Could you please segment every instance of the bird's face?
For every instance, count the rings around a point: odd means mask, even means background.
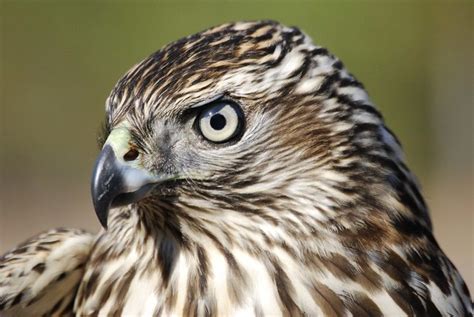
[[[367,182],[378,181],[370,172],[373,167],[368,160],[360,170],[356,168],[364,148],[381,149],[389,142],[383,138],[381,118],[369,103],[364,90],[343,68],[341,63],[325,50],[314,46],[309,38],[296,29],[284,27],[272,21],[223,25],[170,44],[131,69],[117,84],[107,102],[107,136],[93,174],[92,191],[95,208],[102,225],[106,227],[108,211],[112,207],[132,204],[145,213],[170,212],[184,218],[220,219],[230,213],[272,221],[291,218],[296,213],[312,212],[311,217],[320,220],[329,216],[355,192],[352,177],[365,178]]]

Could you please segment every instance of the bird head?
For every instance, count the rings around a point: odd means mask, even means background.
[[[299,30],[270,21],[225,24],[179,40],[166,46],[132,68],[116,85],[106,103],[106,126],[105,141],[93,172],[92,193],[95,210],[102,225],[107,228],[109,210],[114,208],[136,213],[160,226],[170,226],[170,222],[188,223],[201,229],[207,226],[240,228],[244,221],[257,224],[260,229],[267,225],[290,224],[294,230],[307,230],[307,224],[327,223],[346,214],[353,214],[353,206],[357,204],[358,217],[376,211],[382,199],[394,210],[403,205],[400,196],[409,174],[404,165],[398,141],[384,125],[382,117],[370,101],[362,85],[346,71],[342,63],[325,49],[312,43],[311,39]],[[422,201],[416,200],[411,204],[423,213]]]

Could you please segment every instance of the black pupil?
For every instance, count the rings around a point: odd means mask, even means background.
[[[216,114],[211,117],[210,122],[211,127],[216,130],[220,130],[224,128],[226,124],[226,120],[224,116],[221,114]]]

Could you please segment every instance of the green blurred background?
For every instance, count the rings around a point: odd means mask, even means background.
[[[472,291],[474,287],[473,212],[473,2],[393,1],[188,1],[148,2],[92,1],[3,1],[1,7],[1,113],[0,254],[35,232],[58,226],[80,227],[95,231],[99,229],[89,197],[89,177],[97,151],[96,136],[104,111],[104,101],[114,84],[127,69],[168,42],[223,22],[246,19],[275,19],[289,25],[296,25],[312,36],[315,42],[329,48],[364,83],[372,98],[404,145],[409,165],[419,177],[426,198],[431,207],[436,236],[442,246],[462,272]]]

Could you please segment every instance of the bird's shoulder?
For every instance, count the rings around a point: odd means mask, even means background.
[[[83,230],[60,228],[44,232],[31,238],[0,257],[0,312],[2,316],[46,315],[66,315],[72,313],[72,307],[76,291],[81,278],[94,241],[94,235]]]

